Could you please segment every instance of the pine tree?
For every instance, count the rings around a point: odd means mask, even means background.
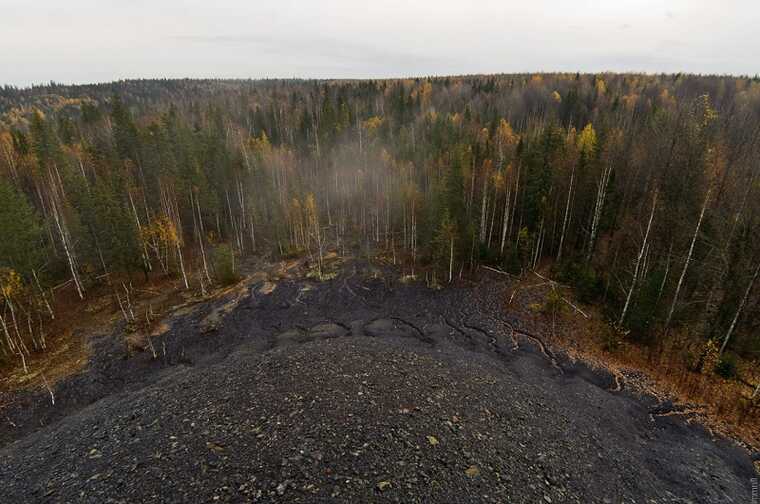
[[[44,257],[45,246],[42,237],[42,228],[38,217],[24,195],[16,190],[8,180],[0,177],[0,267],[11,268],[30,279],[34,270],[39,268]]]

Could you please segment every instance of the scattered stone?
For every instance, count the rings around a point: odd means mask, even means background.
[[[471,478],[474,478],[480,475],[480,470],[476,465],[472,465],[466,469],[465,472],[466,475]]]
[[[224,447],[216,443],[212,442],[207,442],[206,444],[207,448],[217,453],[221,453],[224,452]]]
[[[383,492],[390,489],[392,486],[391,482],[386,480],[387,481],[381,481],[377,483],[376,487],[379,491]]]

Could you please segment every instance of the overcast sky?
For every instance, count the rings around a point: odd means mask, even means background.
[[[760,0],[374,0],[337,0],[309,1],[281,0],[0,0],[0,84],[26,85],[50,81],[70,83],[99,82],[127,78],[174,77],[316,77],[357,78],[526,71],[625,71],[754,74],[760,73]]]

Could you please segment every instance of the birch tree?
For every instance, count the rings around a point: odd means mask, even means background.
[[[708,188],[695,230],[692,236],[690,246],[676,288],[670,308],[664,326],[665,330],[667,330],[670,324],[678,299],[689,265],[691,261],[695,245],[710,198],[711,190]]]
[[[625,303],[617,324],[620,328],[623,325],[637,281],[642,260],[645,250],[647,249],[649,236],[657,204],[658,193],[657,193],[656,189],[653,198],[652,208],[640,250],[636,260],[632,280],[628,292]]]
[[[722,358],[724,352],[734,331],[742,311],[746,304],[752,289],[757,278],[760,273],[760,262],[755,270],[740,302],[730,325],[724,336],[719,352],[719,359]]]

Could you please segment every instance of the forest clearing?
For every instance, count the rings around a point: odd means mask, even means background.
[[[287,501],[392,499],[535,502],[547,497],[555,502],[602,502],[615,497],[692,499],[702,502],[727,502],[750,491],[745,481],[755,473],[748,454],[698,417],[706,410],[649,393],[645,376],[593,367],[539,333],[554,325],[555,336],[571,317],[565,310],[555,319],[530,307],[543,297],[517,286],[513,280],[493,271],[445,289],[432,288],[379,262],[333,257],[324,267],[336,275],[329,280],[310,279],[303,259],[242,280],[245,290],[233,288],[206,301],[172,310],[152,339],[157,358],[143,342],[143,351],[124,359],[124,321],[92,342],[92,357],[85,370],[56,384],[57,406],[41,389],[4,408],[0,471],[10,475],[10,467],[23,468],[1,489],[5,500],[31,498],[96,500],[106,497],[132,501],[153,498]],[[604,471],[606,478],[590,480],[583,475],[589,470]],[[49,462],[40,461],[35,453],[56,454]],[[471,492],[488,487],[485,497]],[[651,474],[645,481],[631,474]]]

